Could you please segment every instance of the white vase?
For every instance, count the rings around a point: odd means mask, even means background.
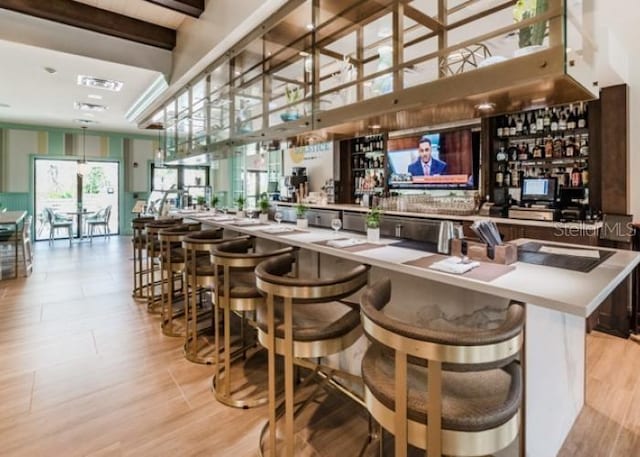
[[[259,221],[262,223],[267,223],[269,219],[269,217],[268,213],[260,213],[259,216]]]
[[[367,241],[372,242],[379,242],[380,238],[380,229],[378,228],[367,228]]]
[[[239,218],[245,218],[246,216],[245,211],[243,210],[238,210],[236,213],[236,217]]]
[[[308,228],[308,221],[305,217],[304,219],[297,219],[297,221],[296,223],[298,228],[304,229]]]

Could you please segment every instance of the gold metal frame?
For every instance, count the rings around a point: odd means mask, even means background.
[[[158,234],[161,230],[181,223],[183,219],[163,219],[145,224],[147,246],[146,250],[147,254],[147,270],[148,274],[147,289],[147,311],[151,314],[161,314],[161,300],[163,299],[164,287],[163,283],[164,277],[161,269],[160,252],[159,246],[156,251],[155,241],[159,243]],[[160,279],[156,281],[156,272],[160,272]],[[160,294],[156,294],[156,288],[160,286]]]

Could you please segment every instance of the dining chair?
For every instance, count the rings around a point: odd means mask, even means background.
[[[73,222],[72,220],[59,215],[51,208],[45,208],[47,215],[48,223],[50,227],[49,234],[49,244],[52,244],[54,240],[56,230],[61,229],[67,230],[68,237],[70,247],[72,242],[72,230]]]
[[[109,223],[112,205],[108,205],[108,206],[98,211],[92,218],[87,220],[88,230],[90,241],[91,243],[93,236],[95,227],[102,227],[103,231],[103,235],[105,238],[110,235]]]
[[[0,241],[5,242],[12,247],[15,243],[19,252],[14,255],[18,256],[21,251],[24,268],[24,275],[28,276],[32,271],[33,253],[31,239],[31,227],[33,219],[31,215],[27,215],[24,219],[22,229],[17,231],[8,231],[8,236],[2,238]]]

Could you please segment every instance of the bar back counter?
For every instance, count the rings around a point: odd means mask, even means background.
[[[389,277],[393,286],[391,301],[386,310],[394,319],[412,323],[434,323],[446,329],[447,323],[503,315],[512,299],[526,304],[526,323],[524,351],[525,403],[524,412],[526,455],[543,457],[556,455],[584,404],[585,394],[585,354],[586,320],[618,285],[625,280],[640,262],[640,253],[600,248],[600,263],[588,272],[584,272],[522,262],[508,266],[485,264],[469,273],[459,275],[446,273],[429,268],[432,262],[443,257],[423,250],[393,245],[399,240],[384,238],[377,244],[366,243],[349,247],[331,247],[326,241],[355,236],[316,227],[300,230],[284,223],[280,232],[274,231],[272,223],[266,225],[258,221],[241,222],[209,213],[188,213],[180,216],[201,222],[205,226],[222,227],[230,234],[250,234],[257,238],[258,250],[291,245],[300,248],[301,268],[329,275],[362,264],[371,265],[370,282]],[[361,359],[367,345],[364,338],[332,362],[355,374],[359,374]],[[533,240],[521,239],[514,242],[522,247]],[[545,246],[564,246],[558,243],[544,241]]]

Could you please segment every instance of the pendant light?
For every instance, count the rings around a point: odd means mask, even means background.
[[[81,126],[83,132],[82,141],[83,157],[81,161],[78,161],[78,174],[85,177],[89,172],[89,166],[86,160],[86,132],[87,126]]]
[[[159,128],[158,131],[158,146],[155,152],[154,157],[154,164],[156,167],[160,167],[164,166],[165,156],[165,152],[163,146],[162,148],[161,136],[161,132]]]

